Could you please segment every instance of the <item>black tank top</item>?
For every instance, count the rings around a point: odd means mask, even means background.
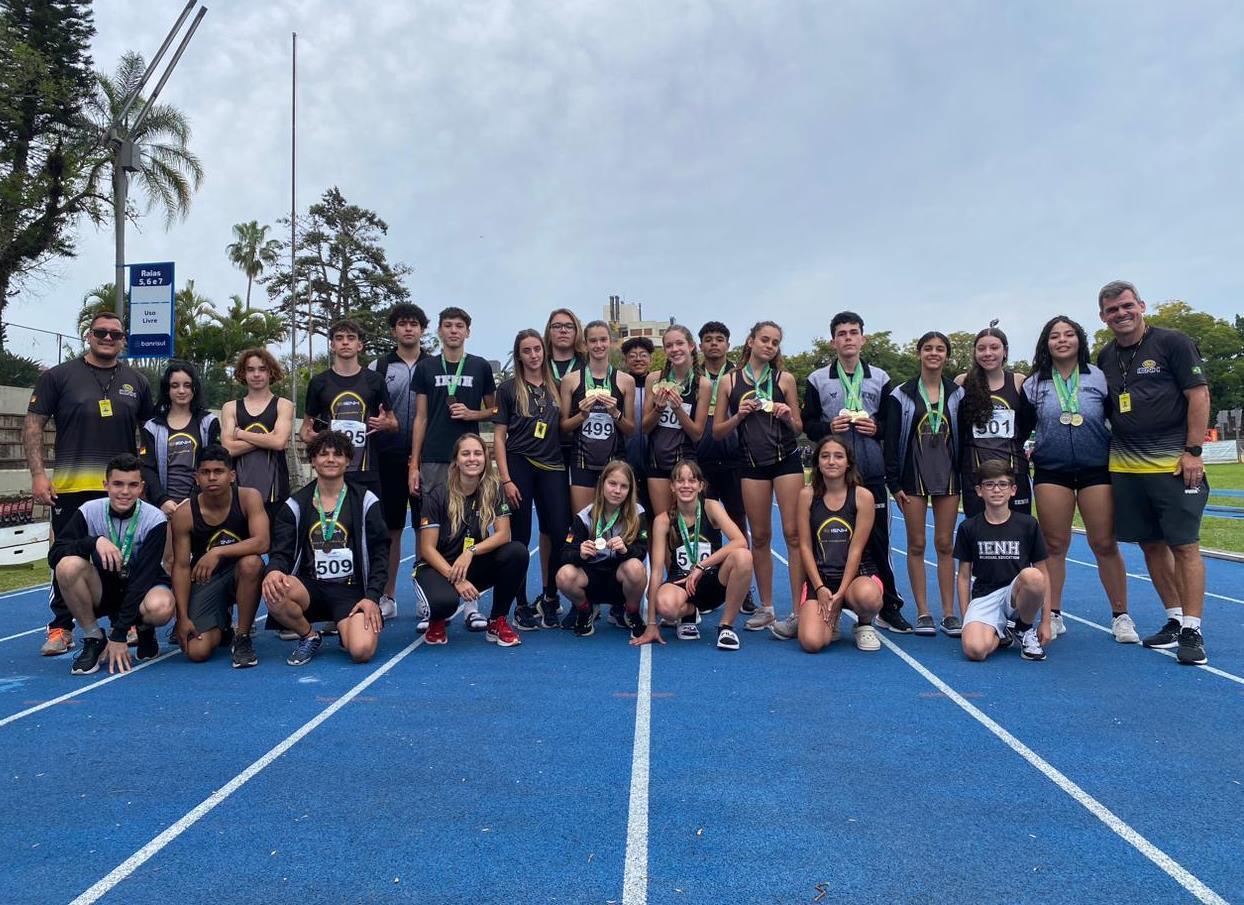
[[[284,450],[278,451],[255,448],[235,459],[238,485],[256,489],[266,503],[281,502],[289,496],[290,486],[287,457]],[[245,397],[239,398],[234,406],[237,426],[244,431],[270,434],[275,431],[277,420],[279,399],[274,395],[260,415],[250,415],[245,406]]]
[[[697,458],[696,448],[682,426],[673,410],[661,406],[659,419],[649,435],[649,466],[656,470],[654,477],[665,477],[675,463],[681,459],[693,460]],[[696,416],[698,397],[698,379],[693,379],[694,371],[688,374],[690,385],[680,394],[682,407],[693,420]],[[675,379],[671,373],[670,380]]]
[[[814,498],[810,510],[810,526],[813,552],[818,570],[822,575],[835,579],[840,579],[845,569],[850,545],[855,530],[857,511],[855,487],[849,487],[843,507],[831,511],[821,496]],[[858,571],[858,575],[872,575],[877,572],[866,547]]]
[[[250,537],[248,520],[240,505],[238,487],[230,487],[231,501],[228,513],[221,523],[214,525],[208,523],[204,520],[200,504],[200,495],[191,496],[190,504],[192,516],[191,547],[192,555],[191,565],[195,564],[209,550],[216,547],[226,546],[240,542]]]
[[[752,467],[765,467],[783,461],[797,450],[797,436],[789,423],[776,417],[771,413],[758,409],[742,420],[737,429],[744,460]],[[737,413],[744,399],[752,398],[755,394],[753,385],[746,379],[742,368],[736,368],[732,373],[734,379],[729,398],[731,414]],[[772,373],[773,397],[784,402],[779,386],[780,370]]]
[[[1019,469],[1019,463],[1027,460],[1023,453],[1023,439],[1016,436],[1019,401],[1019,392],[1015,387],[1013,370],[1004,370],[1004,384],[998,391],[991,391],[993,415],[983,428],[962,421],[961,441],[964,448],[962,457],[965,473],[971,473],[986,461],[999,460],[1006,461],[1012,471]]]
[[[594,405],[575,433],[574,464],[579,468],[591,470],[602,470],[611,460],[622,456],[624,447],[618,420],[609,415],[602,404]],[[589,379],[594,380],[586,364],[578,369],[581,381],[572,395],[572,413],[577,412],[579,405],[585,397]],[[617,370],[610,365],[603,386],[607,387],[615,400],[619,411],[623,409],[624,395],[617,385]]]
[[[701,514],[699,533],[696,537],[694,517],[686,526],[688,536],[695,548],[696,556],[694,562],[689,562],[681,531],[677,511],[671,515],[667,538],[668,544],[668,576],[671,581],[678,580],[686,576],[694,564],[707,558],[723,547],[723,533],[711,524],[706,511]],[[706,570],[713,573],[718,569],[715,565]]]

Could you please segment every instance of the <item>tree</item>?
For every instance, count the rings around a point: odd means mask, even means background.
[[[235,224],[233,230],[236,241],[226,247],[226,252],[231,263],[247,275],[247,286],[245,300],[245,310],[250,311],[251,290],[253,282],[262,275],[266,267],[270,267],[276,264],[282,244],[278,240],[265,238],[270,228],[268,225],[260,226],[257,221],[253,220],[247,223]]]
[[[276,313],[256,310],[252,311],[245,310],[243,299],[236,294],[230,297],[230,308],[223,313],[213,308],[206,311],[206,322],[199,327],[196,342],[195,355],[203,360],[220,364],[227,369],[232,367],[238,355],[245,349],[256,347],[266,347],[279,341],[286,335],[287,325]]]
[[[357,320],[365,331],[365,350],[372,356],[387,344],[388,328],[384,313],[391,305],[407,300],[411,294],[401,280],[413,270],[405,263],[390,264],[380,242],[387,233],[387,223],[371,210],[348,203],[336,186],[330,189],[298,219],[298,245],[295,253],[296,281],[286,265],[280,265],[262,282],[288,323],[291,313],[299,330],[325,336],[332,323],[347,317]],[[279,222],[288,227],[288,217]],[[288,252],[288,240],[281,247]]]
[[[100,134],[88,135],[83,128],[82,109],[92,92],[90,42],[95,32],[88,0],[3,0],[0,4],[0,96],[0,349],[4,343],[3,314],[8,302],[28,276],[55,257],[74,254],[73,228],[84,198],[80,177],[86,156],[102,147]]]

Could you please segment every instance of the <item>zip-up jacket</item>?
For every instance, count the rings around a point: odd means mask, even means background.
[[[877,433],[873,436],[863,436],[853,426],[846,431],[850,439],[854,461],[862,481],[867,485],[875,485],[885,481],[886,469],[882,445],[884,434],[885,398],[894,387],[888,373],[861,360],[856,366],[862,368],[861,399],[864,408],[877,423]],[[814,444],[831,432],[830,427],[832,421],[845,406],[846,393],[836,371],[837,359],[833,359],[829,365],[812,372],[806,380],[802,416],[805,433]]]
[[[886,398],[884,449],[886,484],[892,494],[897,494],[901,489],[903,471],[909,453],[918,405],[922,404],[917,386],[920,377],[918,375],[892,389]],[[959,459],[958,412],[964,389],[943,375],[941,398],[945,400],[944,413],[949,428],[951,461],[957,467]]]
[[[167,489],[168,442],[172,432],[166,422],[160,418],[151,418],[142,427],[143,441],[142,458],[144,479],[147,483],[147,498],[158,507],[169,499]],[[200,451],[207,446],[220,442],[221,433],[219,420],[215,414],[206,411],[199,417]]]
[[[1107,424],[1111,406],[1105,373],[1092,364],[1080,367],[1078,399],[1080,413],[1085,421],[1079,426],[1061,424],[1059,419],[1063,411],[1050,372],[1034,373],[1025,380],[1022,387],[1021,404],[1035,421],[1036,441],[1032,457],[1034,465],[1045,470],[1068,472],[1109,467],[1110,430]]]
[[[647,518],[642,506],[639,506],[639,531],[634,540],[627,545],[626,552],[619,556],[611,550],[599,553],[591,560],[583,560],[578,553],[584,541],[595,539],[594,527],[591,523],[591,504],[576,514],[572,521],[569,532],[562,550],[561,562],[582,568],[590,566],[600,566],[609,563],[618,564],[629,559],[637,559],[642,561],[647,557],[649,541],[649,530]],[[621,535],[621,519],[606,532],[606,540]]]

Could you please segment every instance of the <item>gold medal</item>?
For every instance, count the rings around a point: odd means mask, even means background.
[[[773,400],[768,399],[764,399],[760,405],[761,410],[767,413],[772,413],[774,406]]]
[[[1130,392],[1124,392],[1119,394],[1118,401],[1118,408],[1121,413],[1130,413],[1132,407],[1131,402]]]
[[[1070,424],[1075,427],[1081,426],[1084,422],[1083,416],[1079,413],[1075,413],[1071,415]]]
[[[99,408],[100,416],[104,418],[112,417],[113,413],[111,400],[107,399],[101,399],[99,402]]]
[[[853,413],[850,409],[846,408],[842,408],[838,413],[838,417],[845,417],[852,418],[854,417]]]
[[[1068,425],[1072,424],[1072,417],[1071,413],[1067,412],[1061,412],[1059,419],[1060,424],[1064,425]]]

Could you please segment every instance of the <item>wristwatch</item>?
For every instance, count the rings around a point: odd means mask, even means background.
[[[1201,457],[1203,452],[1203,447],[1199,444],[1194,446],[1185,446],[1183,451],[1195,457]]]

